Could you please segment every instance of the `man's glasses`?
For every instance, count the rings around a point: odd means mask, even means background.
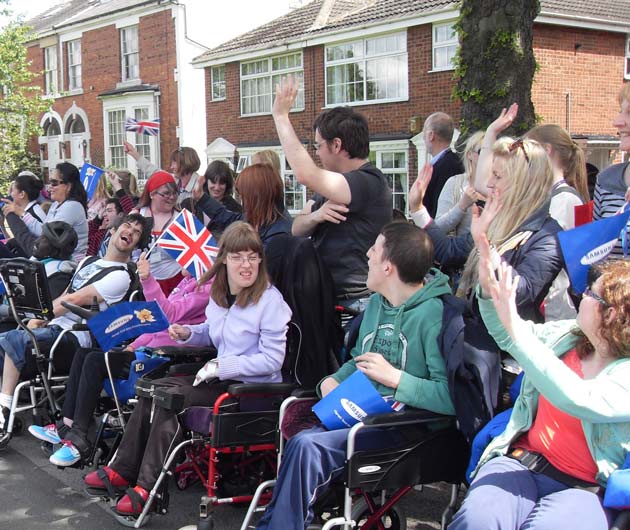
[[[249,256],[231,255],[226,256],[231,263],[243,265],[246,263],[253,265],[258,264],[263,260],[260,256]]]
[[[170,198],[176,197],[178,193],[173,191],[171,192],[160,192],[156,191],[153,193],[167,199]]]
[[[66,184],[68,183],[62,180],[52,179],[49,180],[49,184],[51,187],[55,187],[61,184]]]
[[[594,292],[588,287],[586,287],[583,294],[588,297],[593,299],[599,303],[605,306],[609,305],[604,298]]]
[[[508,150],[510,153],[516,150],[520,147],[522,150],[524,156],[528,164],[530,163],[530,160],[528,155],[525,149],[523,140],[524,139],[520,138],[516,140],[509,146],[508,145]]]

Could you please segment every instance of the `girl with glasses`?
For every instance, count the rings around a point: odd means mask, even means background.
[[[193,346],[213,345],[218,352],[216,359],[210,361],[194,376],[173,377],[155,381],[156,386],[170,389],[175,393],[184,395],[184,408],[197,405],[208,406],[234,382],[278,382],[282,380],[281,368],[284,360],[287,330],[291,312],[278,290],[269,283],[263,253],[262,242],[257,232],[247,223],[237,222],[228,227],[221,238],[219,251],[213,266],[200,280],[201,284],[213,279],[205,322],[197,325],[171,325],[169,329],[171,337],[184,345]],[[114,509],[118,516],[135,516],[140,513],[157,478],[169,448],[181,442],[182,436],[176,413],[157,406],[152,410],[152,400],[141,397],[129,421],[115,458],[109,466],[85,476],[87,487],[106,490],[104,479],[116,488],[130,487]]]

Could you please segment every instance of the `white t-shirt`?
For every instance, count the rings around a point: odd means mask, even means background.
[[[99,310],[104,311],[108,306],[121,300],[127,292],[131,282],[126,263],[99,259],[83,267],[81,263],[70,284],[74,292],[89,284],[88,280],[105,268],[112,267],[123,267],[119,270],[113,270],[95,282],[91,283],[104,301],[99,304]],[[70,311],[50,321],[50,324],[57,324],[63,329],[71,329],[74,324],[81,322],[81,318]],[[91,347],[90,336],[88,332],[73,332],[77,338],[81,347]]]

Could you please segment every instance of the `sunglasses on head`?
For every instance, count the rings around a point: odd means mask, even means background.
[[[68,183],[62,180],[52,179],[49,180],[49,185],[53,187],[55,187],[61,184],[66,184]]]

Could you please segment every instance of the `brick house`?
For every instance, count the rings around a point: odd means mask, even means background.
[[[186,2],[134,0],[73,0],[52,8],[26,23],[34,29],[35,38],[28,45],[27,54],[32,70],[38,73],[33,83],[40,84],[51,104],[50,110],[41,116],[42,135],[37,139],[42,170],[45,174],[60,161],[68,160],[80,167],[85,160],[101,167],[128,168],[137,174],[135,162],[123,152],[123,140],[134,143],[143,155],[157,165],[168,164],[170,153],[180,145],[192,146],[202,153],[206,146],[205,125],[198,117],[204,112],[203,73],[191,67],[191,59],[208,49],[186,35]],[[161,131],[158,137],[126,132],[124,124],[127,117],[142,119],[160,119]]]
[[[300,211],[306,200],[306,190],[294,179],[281,150],[270,113],[276,81],[289,73],[301,77],[303,84],[291,119],[300,138],[313,155],[311,123],[322,109],[341,104],[355,106],[368,118],[371,136],[371,158],[389,177],[394,193],[393,206],[406,211],[406,193],[419,165],[427,158],[421,132],[425,117],[440,109],[459,118],[459,104],[451,99],[453,80],[452,58],[458,44],[451,27],[458,14],[456,2],[447,0],[315,0],[281,17],[198,56],[192,64],[205,70],[207,115],[208,158],[233,161],[240,171],[255,151],[267,148],[277,151],[284,165],[285,199],[291,211]],[[534,51],[540,67],[532,89],[536,112],[547,122],[555,122],[567,128],[586,147],[590,161],[602,169],[617,156],[618,139],[611,123],[617,108],[616,95],[623,80],[630,79],[630,15],[626,0],[541,0],[542,9],[534,28]]]

